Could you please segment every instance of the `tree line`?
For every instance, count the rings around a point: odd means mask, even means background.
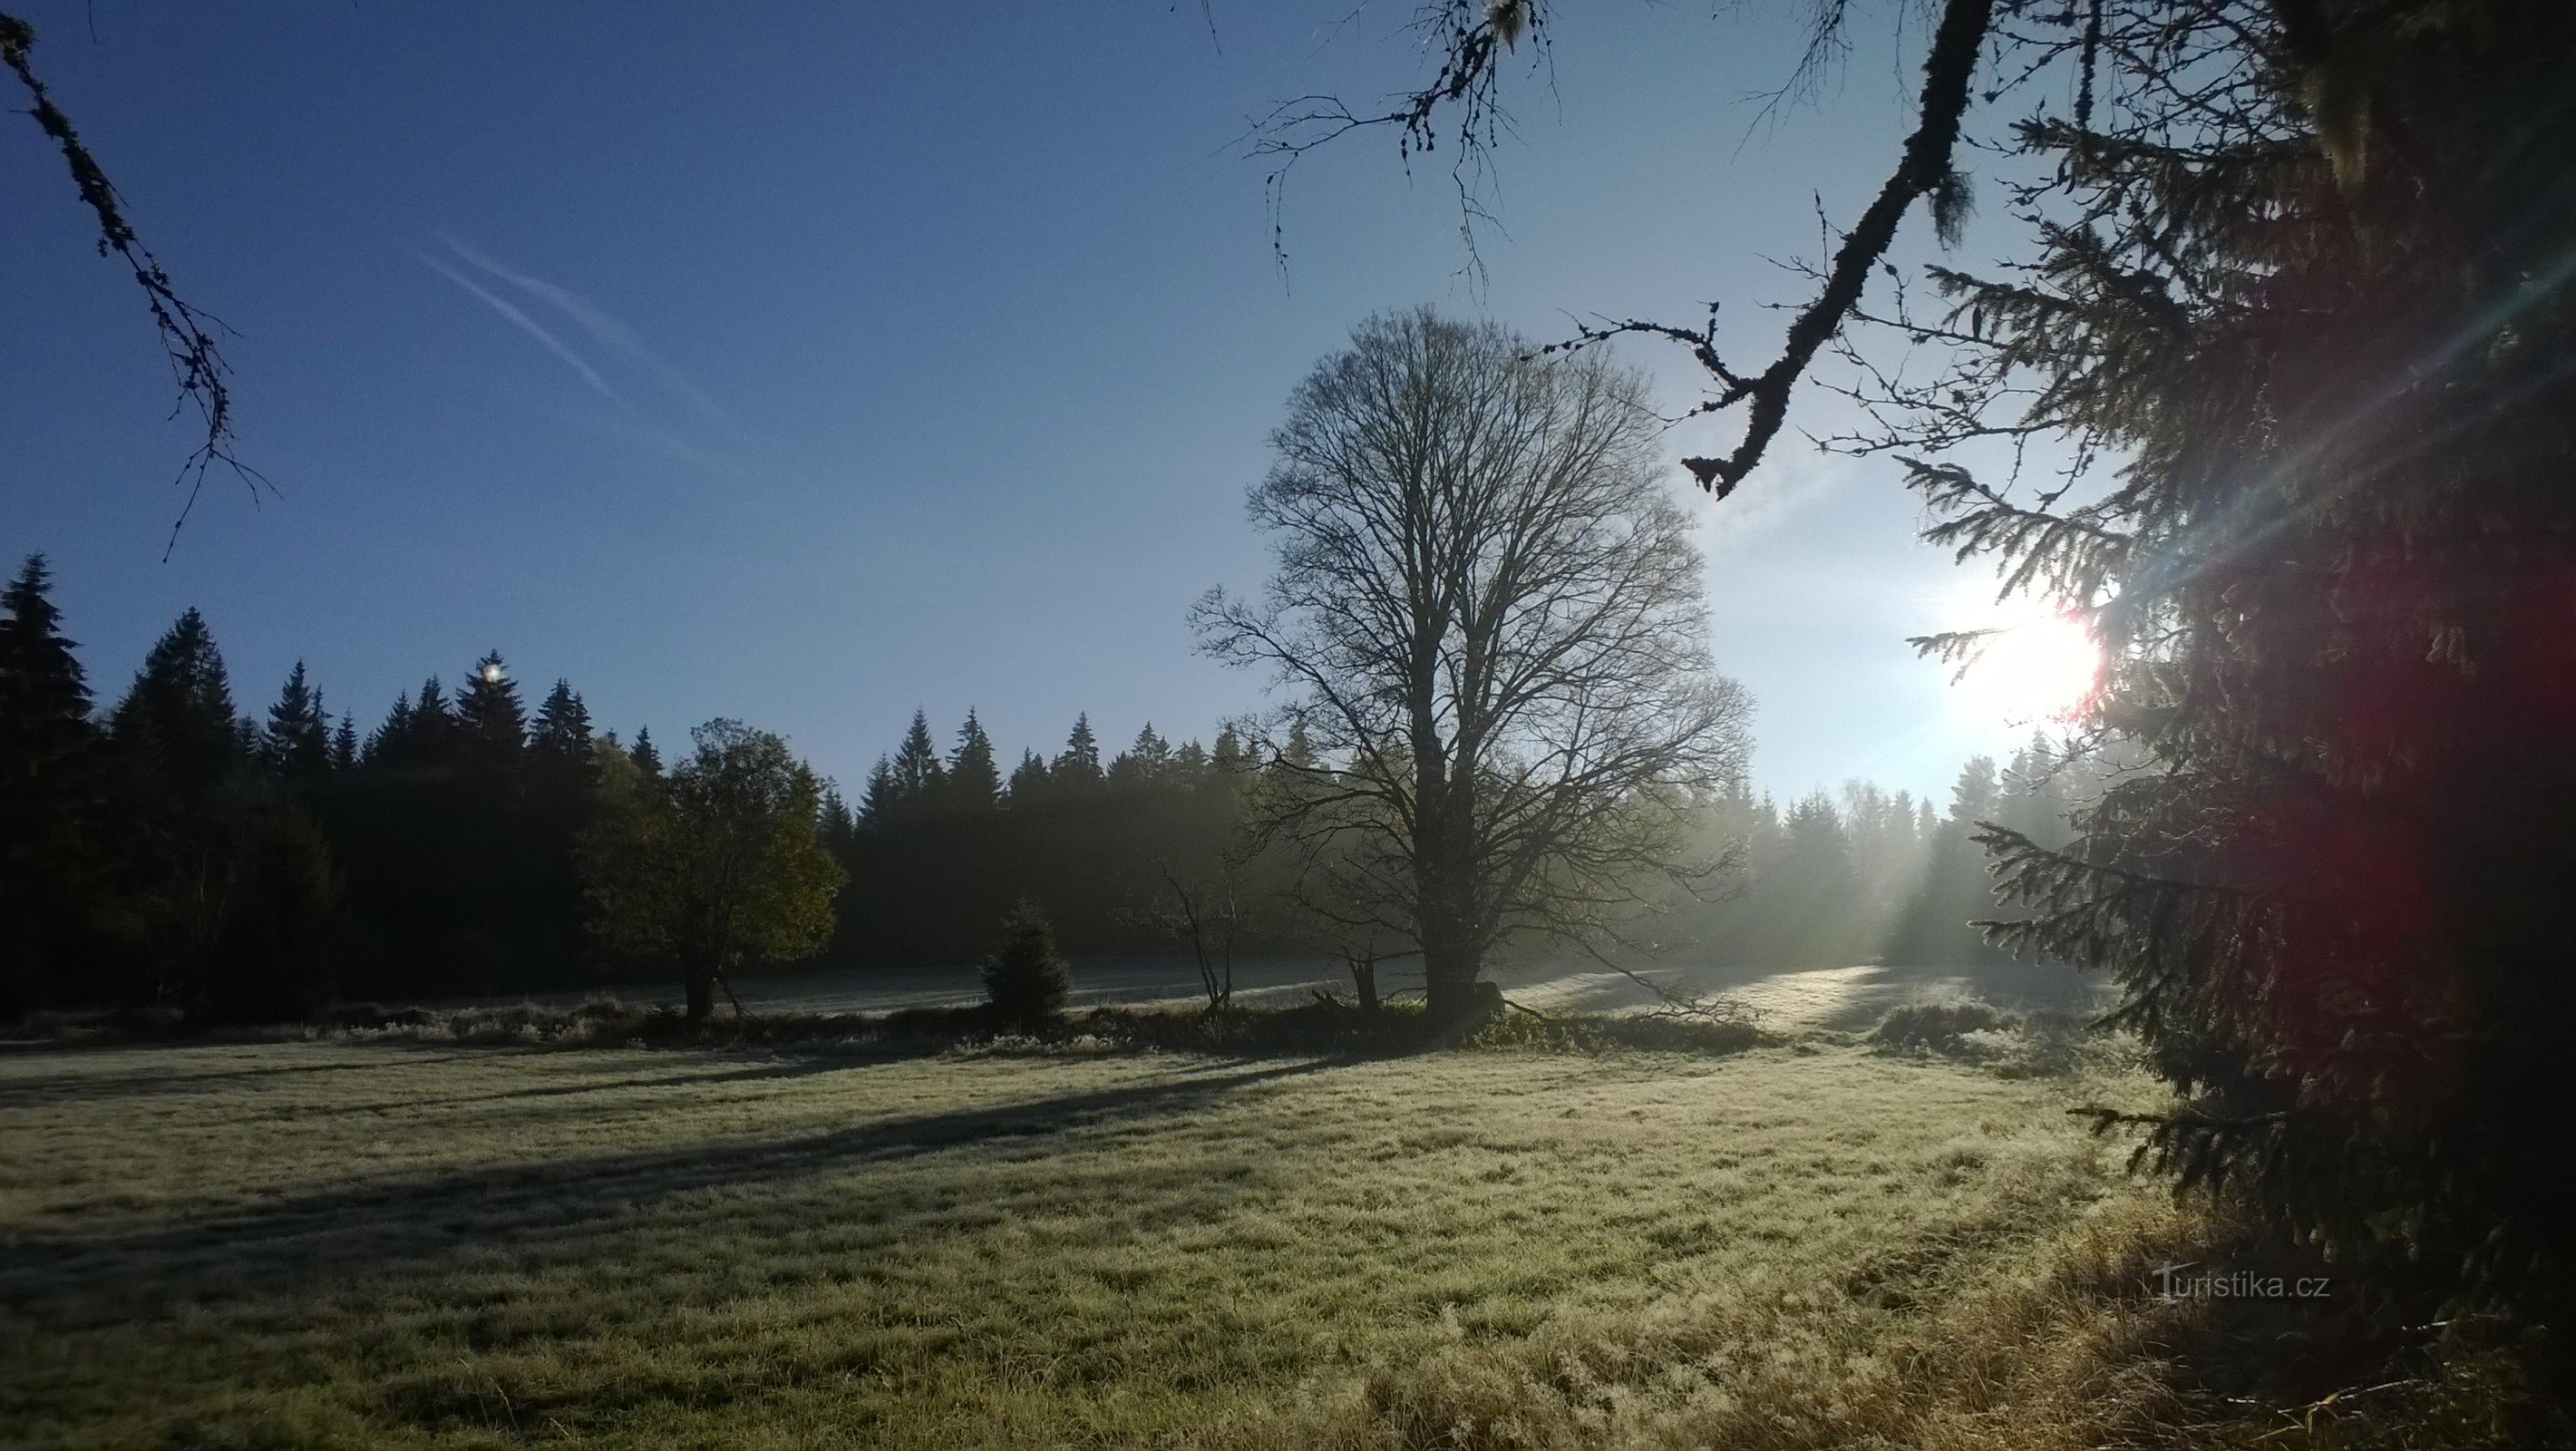
[[[874,964],[971,962],[1022,901],[1041,909],[1076,954],[1189,951],[1192,916],[1236,951],[1325,956],[1345,946],[1333,924],[1301,909],[1301,855],[1256,849],[1261,800],[1316,769],[1321,753],[1293,728],[1267,754],[1235,726],[1177,744],[1148,723],[1123,749],[1105,752],[1085,714],[1052,755],[1026,749],[1009,770],[971,709],[945,744],[922,713],[850,798],[761,733],[724,721],[701,729],[715,744],[668,766],[649,728],[627,740],[596,727],[580,692],[558,679],[532,707],[496,651],[452,686],[432,675],[364,729],[297,664],[258,718],[239,710],[224,659],[203,616],[190,609],[153,645],[121,698],[98,707],[39,556],[28,560],[0,597],[0,887],[8,951],[0,1017],[66,1007],[158,1008],[206,1019],[291,1019],[336,999],[416,999],[558,990],[666,977],[681,948],[637,813],[674,800],[674,778],[751,752],[792,797],[839,889],[818,893],[804,861],[807,928],[744,960]],[[1693,830],[1739,869],[1669,915],[1657,947],[1703,960],[1811,965],[1881,958],[1958,964],[1988,952],[1965,923],[1991,913],[1986,877],[1969,835],[1983,819],[2043,834],[2070,794],[2037,743],[2002,770],[1972,761],[1946,813],[1864,782],[1781,806],[1738,789],[1697,808]]]
[[[31,556],[0,598],[0,873],[9,960],[0,980],[0,1017],[57,1006],[153,1007],[200,1019],[290,1019],[338,998],[451,996],[570,988],[630,969],[669,944],[623,929],[669,917],[688,884],[660,869],[676,858],[678,836],[622,864],[666,885],[655,900],[610,892],[603,867],[648,800],[683,813],[698,844],[721,839],[721,818],[686,813],[692,781],[714,778],[738,726],[716,721],[696,733],[698,750],[668,774],[648,729],[627,744],[595,731],[582,695],[558,679],[532,711],[497,651],[480,659],[452,692],[433,674],[362,736],[353,713],[334,715],[299,661],[261,719],[238,711],[227,668],[203,615],[190,608],[151,647],[124,696],[101,711],[51,598],[48,567]],[[804,833],[818,833],[819,788],[804,808]]]

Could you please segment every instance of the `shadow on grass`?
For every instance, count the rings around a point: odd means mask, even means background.
[[[0,1105],[26,1107],[59,1100],[106,1101],[124,1098],[171,1095],[230,1089],[244,1080],[350,1072],[373,1072],[436,1063],[487,1060],[490,1054],[470,1052],[428,1052],[436,1043],[407,1043],[388,1046],[411,1050],[382,1060],[271,1064],[245,1068],[156,1073],[149,1058],[137,1060],[133,1071],[0,1076]],[[186,1048],[185,1043],[101,1043],[8,1049],[10,1053],[24,1052],[92,1054],[114,1049]],[[272,1047],[255,1039],[197,1046]]]
[[[519,1248],[526,1236],[601,1232],[691,1191],[774,1184],[863,1163],[883,1163],[1004,1140],[1038,1138],[1098,1124],[1184,1114],[1248,1086],[1328,1069],[1331,1060],[1307,1060],[909,1118],[772,1140],[721,1142],[380,1182],[286,1199],[250,1211],[201,1214],[165,1227],[101,1234],[21,1233],[0,1249],[0,1299],[31,1314],[77,1321],[123,1318],[143,1304],[171,1304],[241,1294],[272,1295],[351,1276],[376,1276],[497,1247]],[[863,1064],[824,1062],[790,1072],[822,1073]]]

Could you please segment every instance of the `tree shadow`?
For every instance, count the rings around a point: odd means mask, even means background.
[[[90,1102],[191,1093],[244,1080],[385,1069],[493,1058],[495,1050],[435,1052],[426,1045],[368,1045],[364,1052],[388,1051],[401,1055],[380,1061],[273,1064],[252,1067],[155,1074],[148,1072],[148,1060],[132,1072],[100,1073],[56,1073],[22,1077],[0,1077],[0,1103],[23,1108],[51,1101],[72,1100]],[[115,1045],[130,1050],[138,1045]],[[70,1051],[107,1051],[85,1048]]]
[[[692,1090],[709,1085],[794,1078],[850,1071],[894,1060],[886,1058],[864,1060],[804,1057],[720,1071],[597,1079],[575,1083],[538,1085],[495,1092],[366,1102],[276,1106],[271,1113],[287,1117],[325,1117],[406,1110],[439,1110],[447,1107],[567,1097],[610,1091],[663,1089]]]
[[[147,1229],[92,1234],[22,1232],[0,1247],[0,1301],[57,1328],[114,1323],[175,1304],[245,1295],[283,1295],[335,1281],[415,1271],[473,1253],[569,1233],[591,1234],[648,1213],[692,1191],[810,1177],[855,1164],[895,1162],[1000,1140],[1037,1138],[1099,1123],[1182,1114],[1246,1087],[1337,1067],[1336,1060],[1316,1059],[907,1118],[774,1140],[719,1142],[380,1182],[280,1200],[249,1211],[215,1212]]]

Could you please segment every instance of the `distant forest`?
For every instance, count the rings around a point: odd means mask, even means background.
[[[649,783],[663,776],[662,748],[645,728],[628,740],[594,725],[580,692],[560,678],[531,702],[496,651],[449,684],[432,674],[365,728],[297,664],[260,715],[243,715],[207,622],[191,609],[153,645],[121,698],[99,709],[53,603],[44,560],[31,557],[0,599],[0,853],[6,853],[8,969],[0,984],[0,1018],[51,1007],[151,1007],[211,1018],[289,1017],[336,999],[404,999],[559,990],[666,976],[607,947],[582,868],[584,843],[603,810],[602,763],[615,752]],[[1052,756],[1025,750],[1009,770],[972,711],[948,734],[920,713],[852,799],[829,785],[819,796],[820,838],[848,875],[821,964],[965,963],[984,951],[1014,903],[1037,902],[1075,953],[1173,953],[1176,883],[1232,856],[1238,951],[1325,954],[1331,944],[1291,906],[1290,866],[1244,851],[1247,793],[1265,769],[1232,728],[1177,744],[1149,725],[1108,754],[1083,715]],[[1740,789],[1706,804],[1705,850],[1734,860],[1709,901],[1686,901],[1652,924],[1652,944],[1676,957],[1733,964],[1834,965],[1873,960],[1969,964],[1992,955],[1968,922],[1995,913],[1974,824],[1990,820],[2043,840],[2061,836],[2064,810],[2099,785],[2089,762],[2068,762],[2037,737],[2008,763],[1971,759],[1945,804],[1859,782],[1784,804]]]

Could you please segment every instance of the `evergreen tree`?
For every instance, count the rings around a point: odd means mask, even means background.
[[[456,728],[464,758],[487,776],[507,781],[517,779],[527,746],[527,719],[514,682],[508,675],[502,657],[494,650],[478,661],[459,693],[455,712]]]
[[[433,675],[424,680],[407,719],[407,729],[402,746],[403,755],[410,763],[443,769],[455,764],[458,735],[456,720],[438,676]]]
[[[1076,789],[1099,784],[1104,780],[1097,740],[1088,722],[1087,713],[1081,713],[1068,737],[1066,749],[1056,757],[1049,770],[1050,780],[1057,785]]]
[[[554,770],[575,769],[587,775],[594,744],[591,721],[585,703],[564,678],[557,679],[541,706],[528,742],[530,759]]]
[[[60,611],[49,599],[52,580],[45,556],[31,553],[0,598],[0,726],[10,747],[1,770],[31,774],[42,762],[88,736],[90,698],[82,668],[74,653],[77,646],[60,633]]]
[[[947,766],[947,795],[954,808],[970,814],[988,813],[999,805],[1001,785],[993,744],[981,726],[974,710],[970,707]]]
[[[400,693],[381,724],[367,739],[361,758],[369,765],[382,766],[392,765],[401,759],[411,742],[413,708],[408,691]]]
[[[253,761],[254,733],[235,711],[222,658],[201,615],[191,608],[153,645],[127,694],[109,714],[109,733],[118,816],[125,827],[120,854],[120,992],[130,1000],[170,1002],[201,1013],[211,998],[230,884],[243,864],[237,787]]]
[[[578,844],[595,820],[598,797],[599,750],[585,703],[565,679],[557,679],[539,709],[526,752],[524,811],[528,840],[521,871],[525,882],[518,896],[534,951],[534,970],[570,982],[583,956],[584,897],[576,866]]]
[[[882,830],[887,828],[902,814],[904,803],[889,757],[880,756],[871,771],[863,791],[860,820],[873,829]]]
[[[261,762],[273,776],[290,781],[312,781],[327,771],[330,761],[330,742],[321,693],[308,685],[305,663],[299,659],[282,687],[278,701],[272,705],[258,743]]]
[[[1903,458],[1933,518],[1926,537],[2078,612],[2111,659],[2080,725],[2136,750],[2141,761],[2075,805],[2072,837],[2056,842],[2002,820],[1983,836],[2029,920],[2002,933],[2008,945],[2108,971],[2179,1104],[2148,1119],[2147,1158],[2191,1184],[2221,1184],[2275,1233],[2445,1307],[2444,1324],[2499,1305],[2547,1328],[2558,1386],[2576,1385],[2575,1161],[2534,1130],[2576,1121],[2576,1085],[2556,1030],[2576,1018],[2563,839],[2576,806],[2568,581],[2576,576],[2576,494],[2569,491],[2576,293],[2564,284],[2576,234],[2566,76],[2576,11],[2561,0],[2420,0],[2420,4],[2100,5],[2021,11],[1993,54],[1999,79],[2030,69],[2074,103],[2034,98],[2008,138],[2033,248],[1995,276],[1935,269],[1946,305],[1911,334],[1948,350],[1952,364],[1891,385],[1872,444]],[[2038,494],[1977,476],[1959,444],[2001,437],[2061,439],[2073,469]]]
[[[59,627],[60,614],[49,598],[50,578],[43,555],[31,555],[0,598],[0,957],[0,1022],[66,994],[80,950],[86,897],[96,889],[92,857],[100,782],[85,674]]]
[[[824,846],[838,858],[846,856],[856,839],[858,830],[856,818],[835,784],[826,781],[820,809],[820,834]]]
[[[903,809],[926,803],[936,795],[945,778],[945,772],[924,713],[917,709],[907,733],[893,757],[891,767],[895,803]]]
[[[1049,773],[1044,759],[1033,749],[1024,749],[1023,756],[1009,778],[1009,802],[1016,810],[1034,807],[1044,795],[1049,783]]]
[[[1168,775],[1171,764],[1171,751],[1167,741],[1148,722],[1142,728],[1129,749],[1113,761],[1108,776],[1113,784],[1130,787],[1158,784]]]
[[[659,783],[663,776],[662,763],[650,737],[649,728],[639,727],[635,742],[628,754],[641,779],[648,784]]]
[[[1306,722],[1300,719],[1291,722],[1286,741],[1279,752],[1281,761],[1292,768],[1309,769],[1316,765],[1320,757],[1312,742],[1311,732]]]
[[[340,718],[332,738],[330,749],[330,767],[335,774],[344,773],[354,768],[359,760],[359,745],[353,716],[345,711]]]
[[[1034,903],[1024,902],[1003,923],[1002,940],[981,964],[989,1009],[999,1025],[1024,1031],[1039,1031],[1060,1021],[1071,994],[1070,968],[1057,948],[1052,925]]]
[[[131,769],[148,775],[168,799],[195,802],[215,790],[246,760],[247,733],[233,706],[225,665],[200,612],[191,607],[151,648],[128,693],[109,715],[109,732],[120,756]]]

